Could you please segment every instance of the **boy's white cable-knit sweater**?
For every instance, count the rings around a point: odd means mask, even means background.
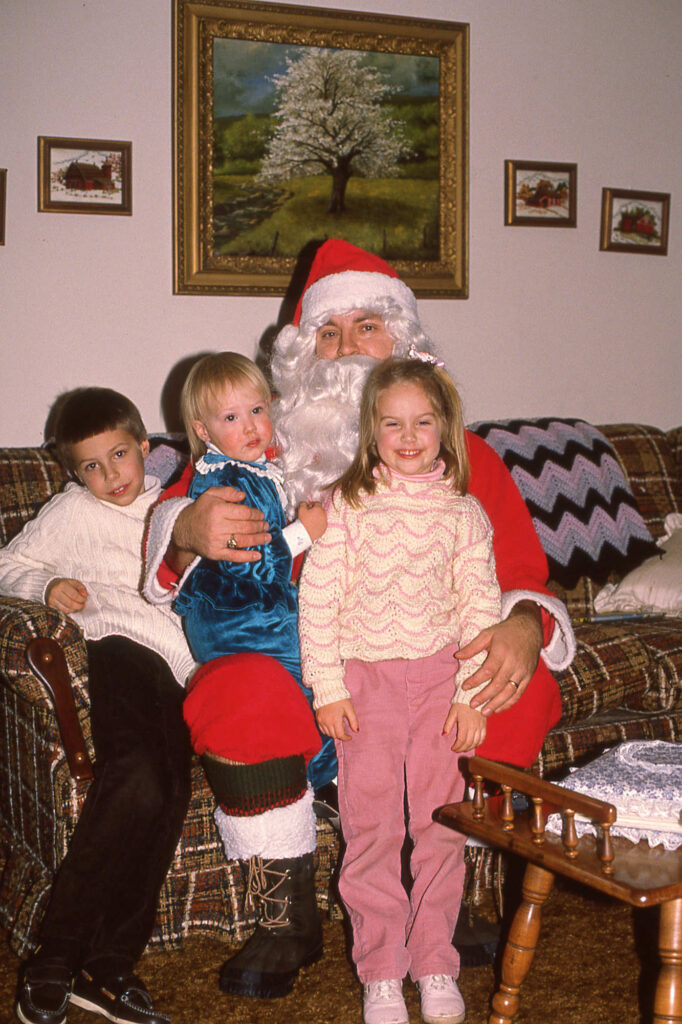
[[[299,629],[304,683],[313,688],[315,708],[350,696],[344,684],[343,662],[349,658],[371,662],[396,658],[415,659],[427,656],[456,641],[463,647],[484,628],[500,621],[500,590],[495,573],[491,524],[476,498],[458,495],[449,482],[442,480],[442,462],[437,470],[419,477],[380,474],[375,494],[362,496],[362,507],[354,510],[336,495],[328,511],[328,529],[307,554],[299,587]],[[485,659],[485,652],[462,663],[453,662],[453,675],[457,671],[455,701],[468,704],[477,689],[462,692],[461,685]]]
[[[160,494],[160,482],[154,477],[146,476],[144,492],[129,506],[122,507],[100,500],[78,483],[68,483],[64,491],[53,497],[7,546],[0,550],[0,594],[44,602],[47,585],[55,578],[72,578],[84,583],[89,593],[84,609],[69,616],[81,627],[86,639],[94,640],[113,635],[125,636],[155,651],[165,659],[177,680],[183,685],[196,666],[186,642],[178,616],[168,607],[151,606],[142,596],[139,589],[142,573],[142,546],[145,518]]]

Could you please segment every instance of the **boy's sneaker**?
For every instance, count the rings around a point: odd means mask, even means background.
[[[99,974],[96,979],[84,968],[75,979],[71,999],[73,1004],[91,1012],[99,1014],[115,1024],[169,1024],[170,1020],[167,1016],[154,1011],[152,998],[141,980],[129,972],[113,972],[109,975]]]
[[[465,1021],[466,1013],[464,1001],[453,976],[441,974],[433,974],[418,979],[417,984],[420,994],[422,1020],[427,1024],[460,1024]]]
[[[24,1024],[64,1024],[67,1018],[66,1013],[71,993],[72,971],[65,959],[55,956],[53,957],[33,958],[26,963],[22,969],[19,982],[16,1006],[16,1017]]]
[[[364,984],[363,1005],[363,1016],[364,1024],[409,1024],[409,1016],[402,992],[402,981],[398,979],[383,979]]]

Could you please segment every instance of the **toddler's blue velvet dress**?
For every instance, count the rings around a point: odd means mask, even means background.
[[[219,657],[242,652],[259,652],[275,658],[290,672],[305,695],[312,710],[312,691],[302,684],[299,652],[297,592],[291,581],[293,555],[281,531],[286,526],[280,470],[265,459],[254,463],[238,461],[209,450],[197,463],[188,494],[193,500],[212,486],[231,486],[245,493],[244,504],[261,510],[270,528],[271,542],[260,547],[261,559],[256,562],[241,563],[201,559],[191,571],[175,599],[174,610],[183,617],[188,643],[196,660],[202,664]],[[308,776],[313,786],[318,789],[336,775],[337,766],[334,742],[330,737],[322,736],[322,749],[308,764]]]

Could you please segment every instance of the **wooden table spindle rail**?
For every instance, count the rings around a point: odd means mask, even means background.
[[[661,966],[655,994],[652,1024],[682,1024],[682,850],[669,851],[660,846],[650,847],[645,839],[636,844],[610,833],[618,814],[612,804],[569,790],[519,770],[478,757],[468,758],[468,770],[475,789],[471,800],[438,808],[433,817],[444,825],[521,856],[528,861],[523,879],[521,903],[514,917],[502,957],[500,981],[493,998],[488,1024],[510,1024],[519,1007],[519,990],[532,964],[540,931],[542,907],[552,888],[556,872],[637,907],[660,905],[659,948]],[[575,823],[576,813],[597,825],[597,835],[578,836]],[[562,835],[546,831],[547,816],[558,812],[562,818]],[[527,796],[528,810],[516,810],[512,801],[513,790]],[[502,793],[486,796],[485,783],[496,783]]]

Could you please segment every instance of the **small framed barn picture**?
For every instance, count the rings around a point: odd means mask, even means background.
[[[602,209],[600,249],[606,251],[667,255],[670,193],[602,188]]]
[[[505,226],[558,227],[576,227],[577,195],[577,165],[573,163],[559,163],[505,160]]]
[[[41,136],[38,140],[38,212],[49,212],[111,214],[131,215],[132,211],[131,173],[132,143],[119,141],[49,137]]]

